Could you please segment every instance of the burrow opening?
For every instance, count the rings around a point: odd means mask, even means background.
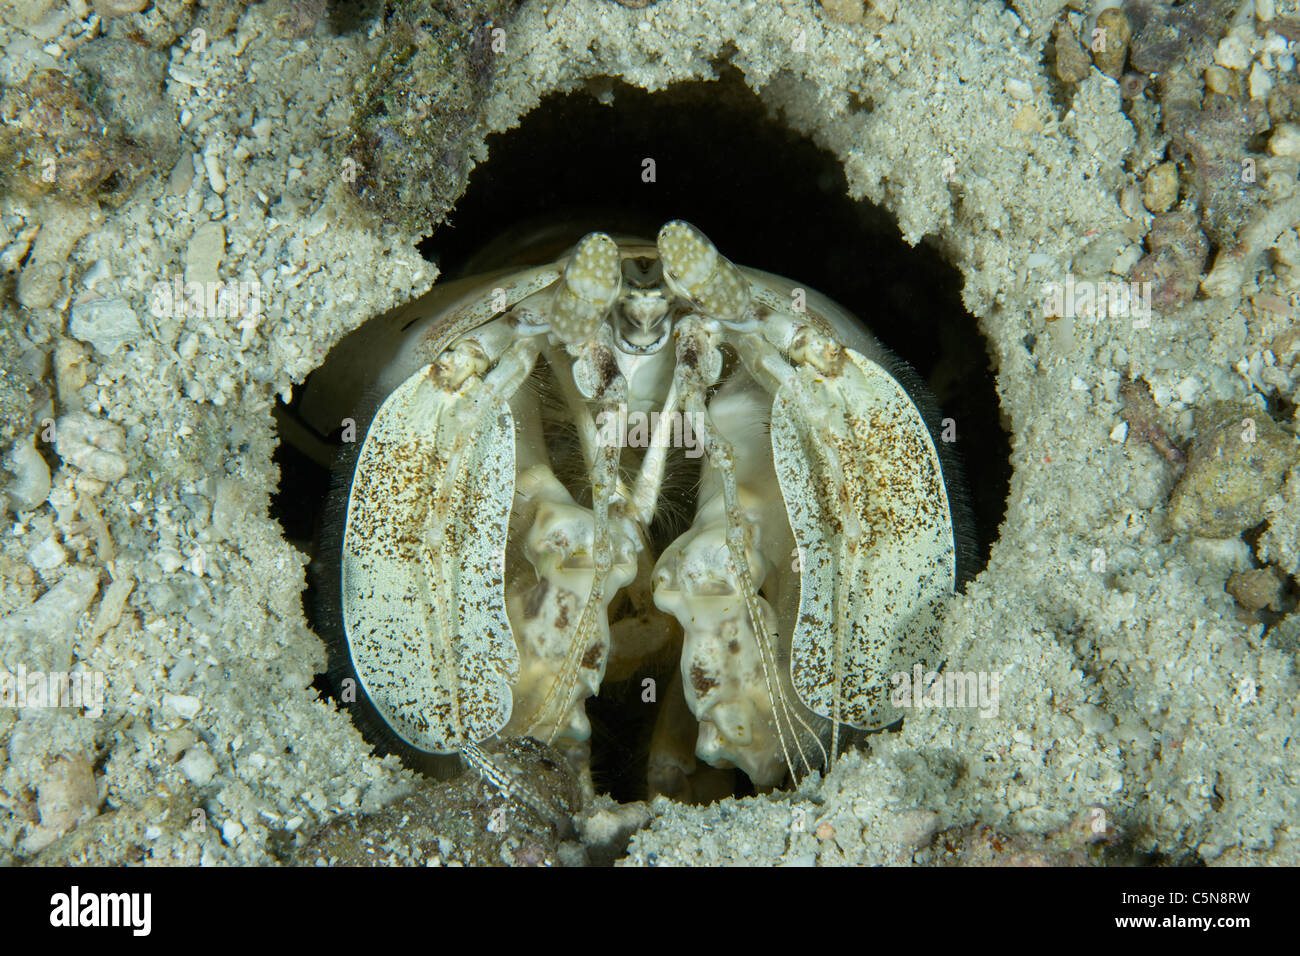
[[[609,78],[591,82],[585,90],[549,96],[509,131],[488,137],[489,157],[475,169],[448,221],[419,246],[424,256],[440,265],[440,283],[515,262],[548,261],[589,230],[653,237],[662,223],[679,217],[696,224],[731,261],[790,277],[825,294],[862,318],[875,337],[913,367],[957,429],[954,447],[969,489],[974,549],[963,579],[982,571],[1004,513],[1011,475],[1009,438],[1002,425],[991,363],[976,320],[961,305],[961,276],[930,241],[909,247],[889,212],[868,202],[850,200],[840,160],[791,129],[748,88],[737,71],[728,68],[719,81],[681,83],[653,95]],[[608,686],[587,705],[592,725],[592,767],[596,788],[622,801],[644,798],[653,707],[640,703],[639,682]],[[281,409],[282,439],[276,457],[282,480],[271,509],[291,541],[311,554],[329,489],[330,473],[291,439],[283,424],[294,419],[294,404]],[[738,772],[709,798],[753,792],[743,773]],[[316,681],[321,694],[336,699],[337,688],[326,674]],[[340,431],[313,437],[337,444]],[[529,246],[531,258],[516,260],[522,245]]]

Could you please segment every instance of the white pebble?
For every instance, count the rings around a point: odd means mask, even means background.
[[[210,221],[198,226],[187,245],[185,256],[185,281],[212,282],[217,281],[219,268],[225,251],[225,230],[220,222]]]
[[[1267,22],[1274,19],[1276,12],[1274,0],[1255,0],[1255,12],[1256,18],[1260,21]]]
[[[1276,33],[1270,32],[1267,37],[1263,39],[1262,49],[1266,52],[1272,54],[1279,54],[1287,52],[1289,48],[1289,44],[1285,37],[1280,36]]]
[[[1300,158],[1300,125],[1293,123],[1283,123],[1278,125],[1270,139],[1268,147],[1270,153],[1274,155]]]
[[[98,13],[105,18],[115,18],[139,12],[149,5],[148,0],[96,0],[95,6]]]
[[[203,85],[201,78],[184,67],[178,64],[172,63],[169,68],[169,74],[172,79],[185,85],[196,88],[201,88]]]
[[[16,511],[27,511],[42,505],[50,493],[51,481],[48,465],[34,446],[34,436],[30,437],[15,444],[6,459],[5,467],[15,477],[5,488],[5,494]]]
[[[154,556],[156,564],[167,574],[175,574],[184,564],[184,560],[180,553],[174,549],[168,548],[163,548]]]
[[[1245,261],[1239,250],[1227,248],[1220,250],[1211,271],[1200,284],[1201,290],[1212,299],[1235,294],[1240,290],[1243,283],[1246,266]]]
[[[121,346],[132,344],[140,338],[142,329],[137,317],[126,301],[120,298],[99,298],[73,305],[69,331],[75,339],[92,344],[96,350],[106,355],[113,355]]]
[[[1110,270],[1113,274],[1123,276],[1128,275],[1143,255],[1143,248],[1137,244],[1131,244],[1119,253],[1111,265]]]
[[[1241,37],[1235,34],[1229,34],[1220,41],[1217,47],[1215,55],[1215,61],[1226,68],[1238,70],[1244,70],[1249,66],[1251,59],[1251,53],[1247,45]]]
[[[121,428],[115,424],[76,410],[58,419],[55,428],[55,445],[58,455],[66,462],[100,481],[113,482],[124,476],[128,466],[124,456],[125,436]]]
[[[187,751],[179,763],[180,770],[195,784],[199,786],[205,785],[211,781],[217,771],[217,765],[211,754],[205,749],[194,747]]]
[[[1126,439],[1129,428],[1128,422],[1119,422],[1111,432],[1109,436],[1111,440],[1122,444]]]
[[[28,559],[32,567],[39,571],[46,571],[51,570],[63,564],[66,559],[66,551],[52,536],[48,536],[28,552]]]
[[[226,188],[226,181],[220,165],[220,158],[216,152],[209,152],[204,155],[203,160],[209,183],[215,193],[222,194]]]
[[[1023,100],[1027,100],[1031,98],[1032,94],[1032,87],[1027,81],[1016,78],[1008,78],[1005,82],[1005,87],[1007,94],[1016,99]]]
[[[1271,76],[1261,63],[1255,63],[1252,67],[1249,74],[1249,94],[1252,99],[1264,99],[1272,88],[1273,84]]]
[[[1093,704],[1084,703],[1079,706],[1075,713],[1075,717],[1087,732],[1100,734],[1105,733],[1114,728],[1116,722],[1111,716]]]
[[[197,696],[166,693],[163,696],[163,704],[164,708],[173,712],[182,719],[191,720],[198,714],[201,708],[201,701]]]

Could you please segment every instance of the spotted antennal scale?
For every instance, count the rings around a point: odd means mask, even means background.
[[[928,672],[942,660],[939,626],[943,609],[955,586],[955,536],[938,454],[920,413],[897,381],[880,366],[847,349],[834,379],[805,366],[798,377],[807,401],[819,403],[826,416],[810,429],[789,389],[778,391],[773,408],[771,443],[782,492],[803,565],[799,613],[792,640],[792,676],[799,698],[817,714],[866,731],[886,726],[902,715],[889,701],[892,675],[911,672],[918,663]]]
[[[506,724],[511,712],[511,684],[518,675],[518,656],[506,614],[500,542],[505,539],[514,487],[514,428],[508,411],[483,417],[476,427],[461,432],[452,412],[482,385],[476,380],[451,390],[440,383],[430,366],[405,381],[383,404],[360,452],[349,504],[342,560],[343,613],[358,678],[381,715],[403,740],[422,751],[443,752],[493,736]]]

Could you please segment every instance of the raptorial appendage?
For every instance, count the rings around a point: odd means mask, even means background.
[[[717,767],[739,766],[762,789],[822,765],[835,751],[839,724],[872,730],[896,719],[887,697],[890,675],[940,660],[939,618],[956,581],[952,518],[938,455],[920,412],[890,373],[841,338],[843,317],[793,313],[786,294],[730,262],[694,226],[678,221],[664,225],[655,243],[622,243],[593,232],[561,263],[495,282],[516,295],[495,312],[484,305],[488,290],[409,332],[432,357],[397,386],[379,410],[361,449],[351,490],[343,550],[343,607],[349,650],[368,695],[393,731],[418,750],[452,753],[498,734],[531,734],[580,754],[590,733],[584,702],[599,691],[611,658],[633,674],[637,657],[680,640],[681,694],[696,723],[695,756]],[[652,523],[668,489],[693,517],[686,532],[652,552]],[[689,719],[676,703],[655,738],[668,773],[686,772],[681,749],[671,739]],[[610,439],[609,423],[646,416],[640,440]],[[703,445],[702,460],[671,451],[686,436]],[[699,468],[698,483],[670,481],[676,467]]]

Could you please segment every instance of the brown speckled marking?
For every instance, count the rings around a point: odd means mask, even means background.
[[[703,669],[699,664],[693,664],[690,673],[691,684],[698,696],[702,697],[715,688],[719,687],[720,683]]]

